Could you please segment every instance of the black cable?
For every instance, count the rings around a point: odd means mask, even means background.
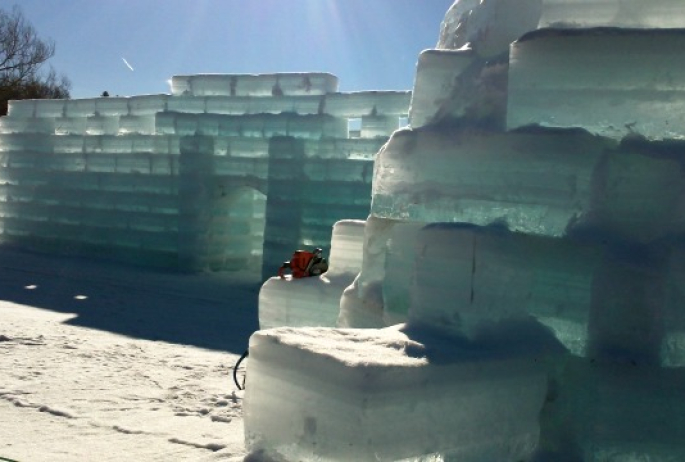
[[[245,378],[243,378],[243,382],[242,387],[238,380],[237,373],[239,367],[243,360],[247,358],[249,354],[249,350],[246,350],[239,359],[236,363],[233,370],[233,378],[234,382],[239,390],[244,390],[245,380]]]

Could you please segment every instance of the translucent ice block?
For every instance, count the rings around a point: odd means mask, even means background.
[[[374,115],[401,116],[407,114],[412,92],[404,91],[363,91],[365,92],[341,93],[335,93],[326,95],[325,100],[324,113],[338,117],[355,118]]]
[[[119,116],[108,116],[94,115],[87,118],[85,135],[116,135],[119,130]]]
[[[651,0],[647,2],[639,0],[543,0],[542,16],[540,20],[540,27],[566,27],[579,28],[602,27],[653,28],[681,28],[685,26],[685,14],[682,3],[678,0]]]
[[[61,117],[65,116],[65,100],[34,100],[35,106],[35,117]]]
[[[337,91],[338,83],[338,78],[331,74],[323,73],[280,73],[276,74],[203,74],[185,76],[172,76],[171,89],[173,95],[211,96],[217,95],[230,96],[269,96],[292,95],[320,95]]]
[[[538,416],[546,394],[546,377],[533,358],[505,354],[496,359],[444,342],[430,337],[418,338],[397,329],[369,330],[307,328],[260,330],[251,337],[244,410],[247,449],[256,453],[262,451],[278,460],[381,461],[457,460],[467,462],[490,460],[513,462],[528,459],[537,446],[539,435]]]
[[[351,283],[361,268],[364,222],[355,220],[342,220],[333,226],[328,272],[319,277],[296,279],[281,279],[277,277],[271,278],[262,286],[259,296],[259,321],[261,329],[283,326],[335,326],[339,315],[340,298],[344,289]]]
[[[550,236],[562,236],[586,229],[614,233],[622,238],[647,242],[681,231],[685,225],[682,208],[683,198],[677,163],[685,146],[682,142],[653,145],[638,141],[627,141],[618,146],[610,139],[590,135],[580,130],[539,129],[506,133],[452,130],[449,134],[435,130],[398,131],[378,154],[373,185],[372,214],[378,217],[427,222],[462,222],[480,225],[497,224],[518,232]],[[657,145],[664,156],[651,155]]]
[[[539,21],[544,0],[494,0],[486,1],[469,0],[455,2],[446,14],[442,24],[440,37],[437,48],[442,49],[458,49],[468,46],[481,56],[486,58],[506,53],[510,43],[526,33],[537,28]]]
[[[9,116],[0,118],[0,134],[17,133],[36,133],[51,134],[55,132],[55,119],[51,118],[38,118],[30,117]]]
[[[474,61],[474,54],[470,51],[434,50],[425,50],[419,55],[409,115],[409,120],[412,127],[417,128],[439,120],[452,113],[457,109],[463,109],[463,105],[451,98],[454,93],[459,90],[460,76]]]
[[[97,114],[97,110],[96,106],[97,100],[96,98],[90,98],[86,99],[76,99],[64,101],[64,106],[65,116],[70,117],[89,117]]]
[[[128,102],[129,112],[132,115],[153,115],[159,112],[164,112],[167,108],[167,102],[170,97],[170,95],[160,94],[158,95],[143,95],[131,97]]]
[[[35,117],[36,104],[36,100],[12,100],[8,102],[8,116],[13,117],[20,117],[26,118],[31,117]]]
[[[553,127],[582,127],[593,133],[616,138],[631,134],[639,134],[651,139],[683,139],[685,135],[685,65],[680,52],[685,46],[685,33],[681,30],[646,31],[632,30],[573,30],[561,31],[549,30],[530,34],[512,46],[510,65],[507,125],[509,129],[534,124]]]
[[[154,115],[124,115],[119,118],[119,134],[128,134],[135,133],[151,135],[155,135],[155,119]]]
[[[363,116],[361,120],[361,138],[374,138],[379,137],[386,138],[390,136],[394,131],[398,129],[399,121],[398,116]]]
[[[411,304],[409,308],[409,321],[426,324],[468,337],[475,337],[499,322],[532,316],[551,327],[559,341],[576,354],[584,354],[588,341],[588,320],[590,315],[592,294],[592,276],[604,250],[600,245],[584,245],[565,240],[542,238],[520,235],[502,230],[450,224],[427,225],[416,235],[414,259],[410,264],[412,269]],[[384,281],[384,292],[398,291],[392,285],[392,281]],[[405,282],[396,277],[395,282]]]
[[[599,364],[576,359],[567,362],[562,374],[555,379],[559,385],[553,401],[549,402],[542,414],[543,442],[546,446],[558,448],[558,452],[547,460],[563,460],[567,454],[577,454],[581,460],[652,461],[663,462],[681,460],[685,455],[685,411],[684,406],[685,374],[682,368],[667,369],[629,364]]]
[[[319,113],[322,105],[322,96],[318,95],[306,96],[308,95],[300,95],[296,96],[266,97],[234,96],[215,96],[207,99],[206,104],[206,110],[210,113],[233,115],[258,114],[264,113],[275,114],[280,114],[286,112],[299,114],[303,115],[308,114],[315,114]]]
[[[57,117],[54,119],[55,127],[55,134],[60,135],[81,135],[85,134],[88,125],[88,121],[86,117]]]

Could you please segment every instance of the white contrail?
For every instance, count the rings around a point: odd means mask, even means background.
[[[125,65],[132,71],[134,71],[134,69],[125,58],[121,57],[123,58],[121,58]]]

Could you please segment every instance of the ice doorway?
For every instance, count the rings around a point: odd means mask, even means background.
[[[210,271],[261,271],[263,252],[266,206],[266,196],[258,190],[251,187],[244,186],[228,191],[221,191],[220,196],[215,200],[212,214],[212,218],[207,237],[208,265]]]

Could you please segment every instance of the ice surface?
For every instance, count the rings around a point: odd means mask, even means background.
[[[295,96],[282,96],[277,98],[265,97],[235,96],[217,96],[206,99],[205,107],[208,113],[235,115],[258,114],[270,114],[293,113],[302,115],[317,114],[321,112],[324,97],[320,95],[299,95]],[[178,105],[177,110],[184,110],[183,105]]]
[[[319,277],[297,279],[272,277],[262,286],[259,296],[259,323],[261,329],[283,326],[325,326],[334,327],[337,322],[342,292],[352,281],[361,268],[362,245],[365,221],[357,220],[345,220],[334,223],[332,237],[328,272]],[[284,260],[290,257],[284,256]]]
[[[507,95],[507,76],[508,66],[501,62],[488,63],[479,59],[472,50],[425,50],[419,57],[409,118],[411,128],[419,128],[426,125],[451,124],[460,121],[473,125],[488,125],[501,130],[504,126]]]
[[[619,236],[645,242],[679,232],[685,223],[682,210],[682,180],[678,172],[681,143],[661,145],[665,155],[658,157],[650,155],[650,146],[638,141],[627,141],[619,145],[608,139],[573,130],[551,131],[532,130],[506,133],[468,130],[453,130],[449,133],[432,130],[398,131],[379,154],[376,162],[371,213],[377,217],[426,222],[462,222],[480,225],[499,224],[514,231],[547,236],[562,236],[587,229],[615,232]]]
[[[18,117],[2,117],[0,120],[0,134],[17,133],[34,133],[51,134],[55,132],[55,119],[51,118]]]
[[[171,95],[214,96],[270,96],[293,95],[320,95],[336,92],[338,87],[338,78],[331,74],[325,73],[280,73],[276,74],[202,74],[186,76],[174,76],[171,80]]]
[[[647,2],[639,0],[543,0],[543,9],[539,27],[572,27],[576,28],[605,27],[650,28],[682,28],[685,23],[685,13],[679,0],[651,0]]]
[[[345,290],[341,299],[340,312],[338,323],[340,327],[370,328],[375,327],[383,327],[387,325],[384,319],[383,280],[385,276],[387,246],[395,225],[399,223],[398,221],[369,216],[366,221],[364,240],[362,269],[352,285]]]
[[[507,125],[510,129],[531,124],[554,127],[580,127],[604,136],[619,138],[629,134],[637,134],[652,139],[684,138],[685,134],[684,126],[685,100],[684,94],[685,68],[684,62],[668,50],[681,50],[685,45],[685,36],[680,30],[650,31],[591,30],[587,31],[572,30],[568,31],[542,31],[529,35],[512,46]]]
[[[436,48],[443,49],[459,49],[465,47],[471,48],[480,56],[486,58],[508,52],[509,44],[528,32],[537,28],[542,10],[543,0],[490,0],[486,1],[470,0],[457,0],[447,12],[441,28],[440,38]]]
[[[538,416],[546,394],[546,377],[538,361],[545,353],[542,347],[535,356],[525,357],[515,352],[484,353],[476,347],[453,342],[407,329],[362,330],[304,329],[281,328],[256,332],[251,338],[245,401],[245,426],[248,449],[291,460],[426,460],[421,457],[450,458],[466,462],[485,460],[514,461],[527,459],[536,448],[539,435]]]
[[[418,128],[428,124],[437,119],[439,120],[444,112],[452,112],[451,108],[445,107],[450,101],[449,96],[456,90],[453,86],[458,85],[459,77],[474,61],[472,51],[432,50],[425,50],[419,56],[409,115],[410,124],[414,128]]]
[[[355,118],[366,116],[378,115],[393,116],[398,117],[407,114],[408,109],[411,97],[411,92],[405,91],[363,91],[365,92],[341,93],[332,93],[325,96],[323,109],[325,113],[338,117]]]

